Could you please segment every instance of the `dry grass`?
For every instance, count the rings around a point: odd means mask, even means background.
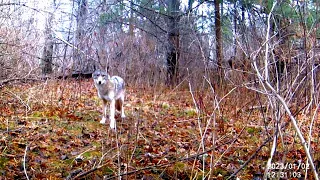
[[[194,92],[196,102],[201,111],[197,114],[189,90],[159,90],[128,87],[125,107],[127,118],[122,121],[118,118],[118,134],[108,129],[108,125],[98,124],[102,114],[101,103],[97,97],[95,89],[91,80],[77,81],[73,80],[61,81],[51,80],[45,83],[21,84],[15,84],[2,88],[0,92],[1,103],[0,130],[2,134],[0,141],[0,173],[10,179],[25,178],[23,167],[23,157],[27,145],[26,160],[26,172],[30,178],[63,178],[79,176],[87,171],[86,177],[90,179],[99,178],[111,178],[120,175],[128,179],[187,179],[192,178],[201,179],[202,177],[216,179],[226,178],[246,162],[267,139],[268,135],[272,135],[272,118],[264,123],[261,109],[249,108],[257,103],[256,97],[252,94],[245,95],[244,90],[235,91],[219,103],[219,110],[214,109],[214,96],[210,90]],[[305,155],[289,125],[283,132],[283,142],[279,141],[279,146],[274,162],[280,162],[284,156],[287,162],[305,161]],[[250,178],[262,172],[268,157],[271,145],[267,143],[238,175],[242,179]],[[302,131],[307,132],[308,116],[301,116],[300,124]],[[318,150],[316,138],[311,141],[314,152]],[[201,136],[204,143],[204,153],[201,144]],[[318,153],[314,153],[317,162],[319,157]],[[206,134],[199,135],[207,127]],[[313,132],[318,135],[318,129]],[[213,124],[214,119],[217,123]]]

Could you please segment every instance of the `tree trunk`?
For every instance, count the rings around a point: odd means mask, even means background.
[[[134,23],[133,25],[134,20],[133,5],[132,1],[130,1],[130,16],[129,23],[130,21],[129,28],[129,33],[132,38],[134,35]]]
[[[216,55],[218,68],[219,76],[219,83],[221,83],[222,79],[222,67],[223,53],[222,32],[221,21],[220,8],[220,4],[219,0],[214,0],[215,12],[215,26],[216,44]]]
[[[179,44],[179,29],[178,25],[179,21],[179,8],[180,4],[179,0],[169,0],[169,10],[168,27],[168,40],[167,61],[167,83],[172,86],[176,84],[178,80],[177,78],[178,76],[178,64],[180,51]]]
[[[85,33],[84,27],[87,15],[87,0],[81,0],[78,2],[78,6],[77,21],[77,29],[76,36],[77,42],[78,44],[82,41],[81,40]]]
[[[45,46],[43,51],[42,66],[42,74],[44,75],[51,74],[53,70],[52,68],[53,52],[54,46],[53,39],[51,34],[48,34],[45,42]]]
[[[76,45],[77,49],[75,49],[74,58],[74,63],[75,65],[73,70],[77,72],[75,73],[79,73],[85,71],[86,67],[85,66],[86,59],[83,53],[84,45],[85,27],[87,15],[87,0],[79,0],[78,4],[77,20],[76,40]]]
[[[237,54],[237,42],[236,38],[237,30],[237,19],[238,15],[237,4],[236,6],[237,2],[238,1],[234,1],[234,8],[233,13],[234,13],[233,17],[234,33],[233,41],[234,45],[234,56],[236,60]]]
[[[54,44],[52,32],[52,26],[53,14],[49,14],[47,20],[46,19],[45,34],[45,42],[42,56],[41,65],[42,69],[42,73],[44,76],[48,74],[51,74],[53,70],[52,68],[53,54]]]

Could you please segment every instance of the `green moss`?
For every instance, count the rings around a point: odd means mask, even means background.
[[[189,108],[185,110],[184,111],[184,112],[187,117],[193,117],[197,115],[197,110],[193,108]]]
[[[87,158],[85,159],[90,159],[96,156],[101,156],[101,153],[97,151],[88,151],[90,152],[85,152],[83,155],[83,157]]]
[[[184,172],[186,169],[187,165],[185,163],[181,162],[177,162],[176,164],[175,162],[174,169],[174,170],[180,172]]]
[[[249,134],[253,135],[255,133],[255,129],[251,127],[249,127],[246,129]]]
[[[32,112],[34,113],[30,115],[33,117],[43,117],[43,112],[36,111],[34,112]]]
[[[102,168],[103,173],[106,175],[112,175],[114,172],[111,168],[106,166],[107,167]]]
[[[5,157],[0,157],[0,169],[3,170],[4,170],[6,166],[9,161],[9,159]]]
[[[170,107],[170,106],[167,102],[163,102],[165,103],[162,103],[162,108],[165,109],[169,109]]]
[[[52,161],[50,164],[52,165],[50,166],[57,170],[65,169],[68,165],[69,166],[68,164],[63,161]]]
[[[222,175],[220,176],[225,177],[229,175],[230,173],[226,170],[221,168],[217,168],[213,170],[213,175],[215,176],[217,176]]]

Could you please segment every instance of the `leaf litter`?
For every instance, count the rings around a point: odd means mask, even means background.
[[[50,80],[45,83],[17,84],[5,87],[0,90],[0,111],[0,131],[2,135],[0,141],[0,175],[9,179],[25,179],[23,158],[26,152],[26,159],[25,166],[28,177],[37,179],[48,178],[60,179],[85,178],[89,179],[112,178],[120,175],[129,179],[176,179],[205,178],[218,179],[227,177],[240,167],[256,150],[266,139],[266,131],[263,127],[263,121],[257,122],[257,113],[251,116],[244,112],[237,114],[232,113],[233,104],[226,102],[220,107],[224,114],[219,126],[212,123],[214,108],[210,92],[201,96],[200,92],[196,96],[202,111],[199,115],[195,109],[189,90],[163,90],[159,93],[152,90],[128,87],[125,105],[125,110],[127,117],[123,121],[118,117],[118,132],[110,131],[108,124],[103,125],[99,123],[102,113],[101,103],[97,96],[91,80],[68,80],[62,81]],[[247,178],[252,178],[254,174],[262,171],[269,154],[270,145],[264,147],[252,161],[249,166],[240,173],[238,177]],[[292,147],[287,152],[279,150],[275,158],[279,159],[285,154],[290,161],[295,158],[306,159],[301,147]],[[285,142],[295,144],[296,140],[286,133]],[[206,133],[202,136],[199,129],[199,122],[202,133],[206,128]],[[319,149],[314,143],[315,139],[312,143],[314,150]],[[210,125],[206,124],[211,117]],[[223,127],[223,131],[218,130]]]

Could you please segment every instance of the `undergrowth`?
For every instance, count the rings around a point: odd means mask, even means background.
[[[91,80],[71,80],[61,81],[51,80],[44,83],[20,84],[12,84],[2,88],[0,92],[0,131],[2,135],[0,141],[0,175],[9,179],[23,179],[27,177],[39,179],[44,178],[71,179],[77,177],[91,179],[101,178],[110,179],[120,176],[126,179],[226,179],[247,161],[251,161],[236,175],[242,179],[251,179],[262,174],[270,152],[271,143],[265,143],[272,134],[272,120],[264,123],[260,110],[243,107],[244,104],[251,105],[256,102],[249,96],[236,99],[231,95],[223,100],[217,108],[213,107],[214,95],[210,90],[193,92],[196,100],[196,105],[201,111],[197,111],[189,90],[174,90],[166,89],[159,91],[148,89],[128,87],[125,105],[126,119],[117,118],[118,128],[117,132],[110,130],[108,124],[99,124],[102,113],[101,103]],[[285,158],[287,162],[296,163],[298,159],[305,163],[305,154],[302,147],[297,140],[289,125],[283,132],[285,146],[281,145],[280,140],[274,162],[280,162]],[[308,117],[300,115],[302,131],[307,132],[306,123]],[[312,139],[311,143],[314,151],[318,152],[318,139]],[[319,157],[316,152],[315,161],[319,161]],[[259,147],[264,144],[261,150],[257,151]],[[318,134],[318,129],[313,132]],[[206,134],[200,135],[206,130]]]

